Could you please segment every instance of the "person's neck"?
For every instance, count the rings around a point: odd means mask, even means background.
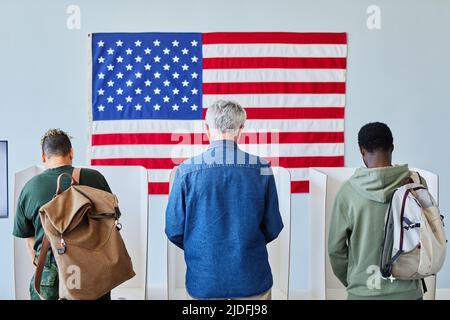
[[[366,162],[367,168],[371,169],[372,168],[376,168],[387,167],[392,166],[392,162],[390,157],[389,157],[384,154],[380,154],[376,153],[367,157]]]
[[[233,136],[233,137],[225,135],[221,136],[219,136],[211,137],[210,141],[212,142],[219,141],[228,141],[237,143],[237,138]]]
[[[51,160],[46,162],[45,165],[46,168],[51,169],[57,168],[59,167],[72,165],[72,160],[64,158],[54,158],[56,159],[51,159]]]

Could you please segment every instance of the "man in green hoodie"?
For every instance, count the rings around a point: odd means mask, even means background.
[[[367,168],[357,169],[355,173],[340,189],[335,200],[330,224],[328,244],[328,251],[332,268],[334,273],[346,288],[348,295],[348,299],[378,299],[411,300],[421,299],[423,295],[419,279],[409,281],[382,279],[379,267],[381,246],[383,240],[386,211],[391,197],[395,189],[402,185],[409,176],[410,172],[407,165],[392,165],[392,153],[394,149],[392,133],[386,124],[377,122],[368,124],[362,127],[358,135],[358,142],[363,160]]]

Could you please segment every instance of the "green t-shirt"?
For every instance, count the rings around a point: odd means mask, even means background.
[[[35,237],[34,250],[39,253],[44,234],[40,219],[39,212],[40,207],[51,200],[55,194],[57,183],[57,179],[60,174],[65,173],[72,174],[74,168],[69,165],[49,169],[34,177],[26,183],[20,194],[18,201],[15,218],[13,235],[17,237],[24,238]],[[79,183],[85,185],[106,191],[112,192],[106,180],[102,174],[95,170],[84,168],[81,170]],[[70,178],[66,176],[61,178],[61,191],[66,190],[70,184]]]

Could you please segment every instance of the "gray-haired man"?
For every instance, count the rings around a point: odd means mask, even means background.
[[[174,244],[183,249],[187,266],[186,284],[189,295],[197,299],[226,299],[241,298],[270,299],[270,292],[273,282],[266,245],[277,237],[283,227],[278,205],[277,191],[269,163],[258,157],[241,151],[237,145],[246,117],[245,111],[239,104],[228,101],[218,101],[209,108],[206,115],[206,124],[207,134],[211,142],[207,151],[182,163],[176,172],[166,212],[166,234]]]

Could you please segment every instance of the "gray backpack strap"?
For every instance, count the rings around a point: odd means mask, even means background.
[[[413,182],[419,184],[423,185],[423,179],[420,174],[419,172],[415,171],[411,171],[410,177]]]

